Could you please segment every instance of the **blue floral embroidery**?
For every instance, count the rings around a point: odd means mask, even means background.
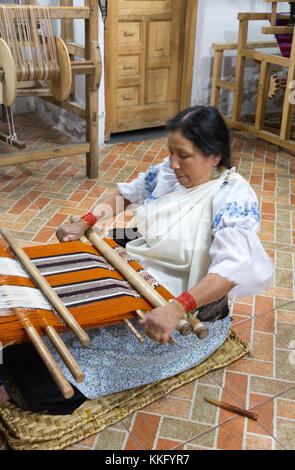
[[[145,203],[148,203],[156,199],[151,193],[149,196],[145,201]]]
[[[235,219],[246,217],[249,215],[253,217],[257,223],[260,222],[260,215],[258,206],[256,202],[253,202],[250,204],[246,202],[244,205],[239,205],[237,201],[232,201],[226,205],[226,207],[221,210],[216,216],[213,222],[213,228],[216,229],[220,222],[222,218],[225,214]]]
[[[144,187],[146,191],[150,194],[152,193],[155,188],[160,167],[160,164],[158,164],[150,167],[147,171],[145,175],[144,182]]]

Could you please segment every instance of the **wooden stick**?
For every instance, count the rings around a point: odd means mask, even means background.
[[[14,253],[40,289],[53,306],[58,312],[69,327],[76,334],[82,345],[87,346],[91,343],[89,337],[81,327],[61,301],[45,278],[41,275],[39,271],[30,259],[9,232],[9,231],[2,229],[0,232],[7,242]]]
[[[65,364],[71,373],[75,380],[75,381],[79,383],[84,381],[85,376],[78,364],[62,340],[56,331],[54,327],[48,325],[45,329],[46,334],[57,351]]]
[[[28,317],[24,314],[24,310],[20,308],[11,308],[12,312],[18,317],[22,324],[28,336],[34,345],[38,353],[58,387],[66,399],[70,398],[74,395],[74,391],[72,387],[63,375],[53,357],[45,344],[42,339],[39,335],[35,327],[30,324]]]
[[[160,307],[165,305],[169,302],[162,296],[145,281],[142,276],[138,273],[103,240],[100,236],[91,229],[88,229],[85,234],[86,237],[98,250],[126,279],[153,307]],[[171,338],[170,338],[169,342],[175,344]]]
[[[144,339],[128,319],[125,319],[123,320],[126,325],[139,341],[142,343],[144,342]]]
[[[258,415],[257,414],[243,409],[226,403],[209,398],[204,398],[205,401],[209,403],[214,405],[232,412],[251,419],[253,420],[257,420],[258,419]]]

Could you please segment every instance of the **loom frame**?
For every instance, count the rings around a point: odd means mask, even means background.
[[[290,86],[295,77],[295,43],[294,26],[276,26],[277,3],[287,3],[287,0],[263,0],[273,5],[271,13],[238,13],[239,26],[238,43],[213,43],[214,56],[210,105],[218,108],[220,103],[220,89],[226,89],[234,93],[233,109],[230,117],[224,116],[226,123],[232,127],[250,133],[257,137],[290,151],[295,151],[295,140],[291,140],[291,133],[293,105],[289,100],[292,90]],[[269,130],[263,129],[264,125],[270,80],[270,71],[271,63],[287,68],[287,78],[282,112],[268,113],[272,116],[281,117],[280,133],[277,135]],[[273,48],[278,47],[277,41],[256,41],[248,42],[248,29],[250,21],[264,21],[269,19],[271,26],[261,28],[262,34],[293,34],[290,58],[258,51],[257,49]],[[242,116],[242,111],[245,71],[245,63],[247,58],[253,59],[260,67],[260,74],[257,97],[256,114],[252,116]],[[235,77],[234,83],[223,79],[222,74],[224,55],[225,50],[237,50],[237,57]],[[295,4],[295,0],[290,1]]]
[[[86,124],[86,141],[64,145],[57,145],[44,149],[40,148],[35,150],[24,150],[12,153],[2,154],[0,160],[0,167],[56,158],[86,154],[86,174],[88,178],[98,178],[98,91],[100,83],[102,70],[102,63],[98,41],[98,0],[84,0],[84,7],[73,7],[73,0],[60,0],[60,6],[54,7],[49,7],[52,19],[61,19],[61,37],[67,46],[71,61],[72,75],[85,75],[85,107],[75,100],[75,88],[73,84],[69,99],[58,103],[50,94],[49,90],[33,82],[29,83],[30,87],[23,87],[21,81],[16,96],[37,96],[85,120]],[[73,22],[76,18],[84,20],[85,40],[85,45],[73,43],[74,35]],[[74,60],[74,56],[84,59],[82,60]],[[35,3],[31,0],[31,4]]]

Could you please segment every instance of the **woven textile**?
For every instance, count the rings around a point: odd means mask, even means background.
[[[60,450],[72,445],[116,423],[132,413],[146,406],[152,402],[164,396],[173,390],[213,370],[223,367],[240,358],[249,352],[248,344],[238,338],[234,332],[230,331],[225,343],[203,362],[195,367],[172,377],[158,382],[117,393],[86,402],[71,415],[59,416],[52,416],[23,411],[8,401],[0,410],[0,429],[6,437],[9,445],[14,449],[21,450]]]
[[[81,326],[85,329],[90,329],[117,323],[126,318],[133,318],[132,312],[138,309],[151,310],[151,306],[135,290],[106,259],[102,257],[96,249],[90,245],[80,242],[69,242],[56,244],[26,248],[24,250],[55,291],[61,300]],[[15,298],[16,305],[25,308],[29,308],[29,292],[37,291],[33,283],[14,259],[8,249],[0,249],[0,298],[7,285],[14,287],[9,289]],[[12,341],[17,342],[23,342],[27,340],[26,334],[17,318],[10,312],[0,313],[0,340],[4,345]],[[33,326],[37,327],[40,334],[44,334],[42,327],[49,325],[55,327],[58,332],[68,331],[63,322],[50,310],[52,306],[37,306],[38,310],[25,310]],[[105,239],[112,248],[121,256],[137,271],[142,275],[144,279],[164,297],[168,299],[173,296],[154,279],[137,263],[128,256],[125,250],[110,239]]]
[[[275,35],[277,41],[283,57],[290,58],[291,48],[292,46],[293,34],[279,34]],[[276,22],[276,26],[288,26],[289,22],[289,20],[282,19],[278,13]]]

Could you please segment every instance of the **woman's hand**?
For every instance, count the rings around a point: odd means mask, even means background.
[[[145,318],[139,321],[140,324],[144,325],[144,331],[150,338],[163,345],[168,342],[170,336],[178,324],[180,319],[184,317],[184,311],[181,305],[176,302],[173,302],[161,307],[156,308],[147,314]]]
[[[83,236],[85,232],[88,228],[88,224],[84,220],[80,220],[80,221],[68,224],[65,224],[60,227],[59,228],[56,233],[57,238],[60,242],[64,242],[78,240]]]

